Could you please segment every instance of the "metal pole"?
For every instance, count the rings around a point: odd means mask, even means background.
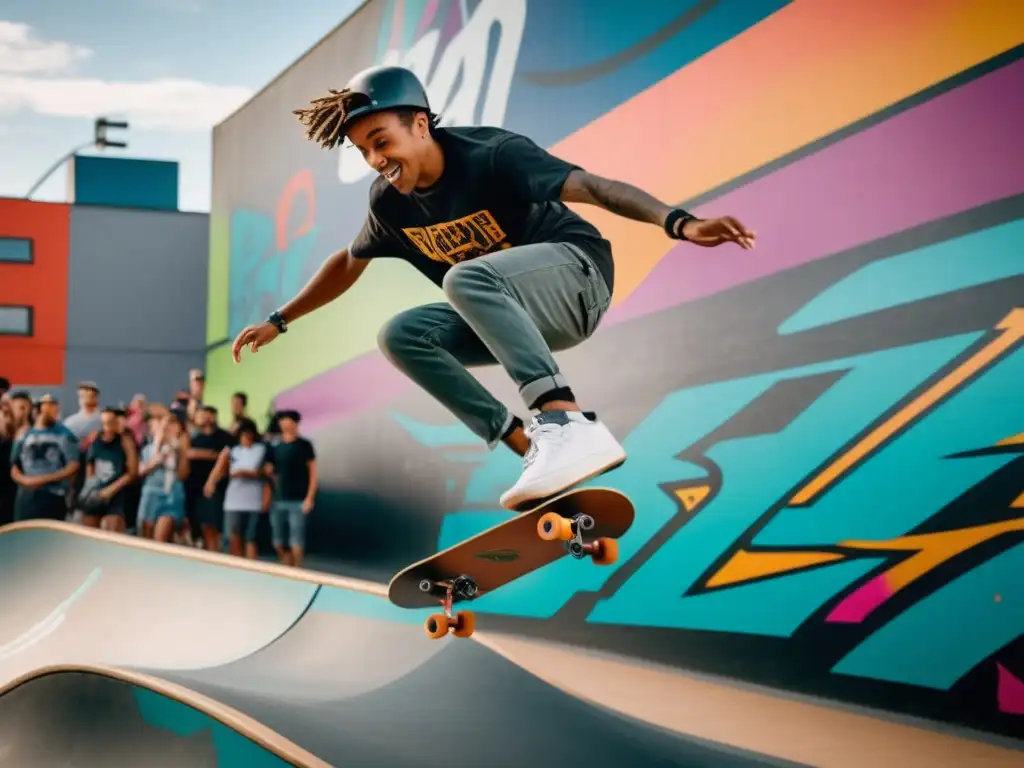
[[[25,195],[25,199],[30,199],[33,194],[47,181],[50,176],[60,168],[63,164],[76,155],[78,151],[90,147],[94,145],[94,141],[90,141],[74,148],[63,156],[46,171]]]

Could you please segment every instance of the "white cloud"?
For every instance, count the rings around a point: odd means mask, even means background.
[[[0,20],[0,114],[28,110],[41,115],[90,119],[100,116],[127,119],[132,127],[185,131],[208,129],[235,110],[252,95],[251,89],[235,86],[221,86],[188,79],[165,78],[133,82],[69,76],[76,62],[90,56],[90,50],[63,42],[38,40],[26,25]]]
[[[134,127],[188,131],[209,128],[230,114],[252,95],[251,89],[241,87],[213,85],[186,79],[162,79],[140,82],[117,82],[94,79],[43,79],[0,75],[0,113],[28,109],[42,115],[85,118],[94,118],[101,115],[126,118]]]
[[[91,56],[93,52],[85,47],[72,45],[62,41],[44,41],[37,38],[28,25],[9,21],[0,20],[0,72],[17,74],[38,73],[56,73],[72,69],[75,63]]]

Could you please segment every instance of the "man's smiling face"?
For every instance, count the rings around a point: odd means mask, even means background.
[[[413,191],[420,179],[424,154],[429,148],[429,126],[425,113],[415,113],[407,124],[397,112],[385,111],[368,115],[356,121],[347,131],[347,137],[361,153],[368,164],[402,194],[408,194]]]

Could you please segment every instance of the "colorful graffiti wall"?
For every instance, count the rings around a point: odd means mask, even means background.
[[[376,350],[377,329],[395,312],[438,295],[405,265],[374,264],[350,295],[294,326],[288,338],[233,366],[225,341],[295,293],[328,253],[347,244],[362,223],[370,174],[354,151],[326,153],[305,141],[290,111],[372,62],[401,62],[420,73],[446,122],[502,124],[601,175],[627,180],[700,214],[734,213],[758,231],[759,248],[703,250],[668,240],[658,230],[580,206],[614,244],[618,275],[614,307],[592,341],[558,358],[578,394],[622,437],[630,454],[626,465],[599,480],[629,493],[639,513],[610,570],[562,562],[477,602],[481,623],[1021,737],[1024,727],[1024,352],[1024,5],[1010,0],[711,2],[488,0],[472,2],[371,2],[216,131],[208,332],[210,381],[220,396],[245,389],[258,410],[272,403],[301,409],[320,452],[326,485],[309,530],[315,549],[385,578],[397,568],[502,519],[496,499],[519,472],[515,456],[486,450],[461,425],[390,368]],[[500,370],[482,370],[480,379],[512,405],[515,391]]]

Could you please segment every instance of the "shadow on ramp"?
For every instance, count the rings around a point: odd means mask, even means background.
[[[0,694],[0,765],[22,768],[50,768],[58,766],[121,768],[155,768],[245,766],[252,768],[276,768],[292,765],[326,768],[327,764],[259,723],[219,703],[161,680],[117,670],[50,667],[17,680]]]
[[[748,755],[725,746],[699,742],[589,704],[559,690],[476,642],[429,642],[418,625],[404,625],[312,611],[291,631],[267,648],[243,660],[215,669],[167,674],[174,682],[242,711],[334,765],[383,766],[438,766],[446,763],[469,766],[569,765],[576,760],[592,766],[662,765],[667,766],[721,766],[794,765]],[[324,648],[335,648],[334,654],[323,654]]]

